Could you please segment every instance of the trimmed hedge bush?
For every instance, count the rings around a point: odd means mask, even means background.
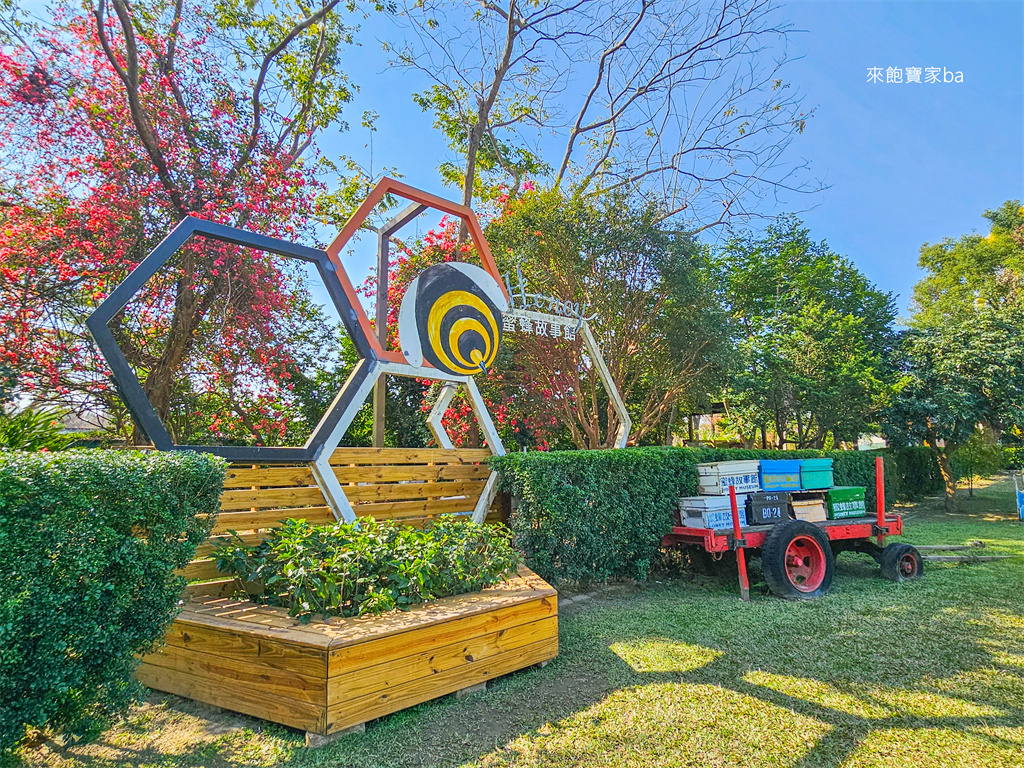
[[[190,561],[198,544],[209,535],[224,480],[225,464],[218,459],[193,453],[137,453],[74,449],[60,454],[0,451],[0,750],[8,750],[26,735],[26,728],[45,728],[76,736],[92,736],[136,699],[142,688],[133,679],[138,655],[153,648],[175,614],[185,581],[171,572]]]
[[[500,473],[499,488],[519,499],[509,523],[518,548],[524,553],[527,565],[543,577],[557,581],[604,580],[614,576],[645,579],[662,537],[672,527],[678,498],[698,493],[697,463],[744,459],[779,458],[792,459],[826,457],[833,459],[836,485],[866,486],[869,508],[874,506],[874,459],[880,453],[885,457],[887,501],[906,501],[942,491],[942,481],[930,451],[915,448],[877,452],[835,451],[775,451],[646,447],[617,450],[537,452],[513,454],[492,459],[490,465]]]
[[[252,600],[289,608],[290,614],[308,622],[314,615],[331,616],[377,615],[444,597],[477,591],[498,583],[515,573],[522,557],[512,548],[509,531],[503,526],[480,525],[466,518],[442,515],[422,530],[366,516],[357,522],[312,525],[303,520],[287,520],[259,544],[250,546],[240,542],[221,545],[216,554],[219,569],[240,579]]]

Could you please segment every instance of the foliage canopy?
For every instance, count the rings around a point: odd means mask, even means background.
[[[747,444],[756,443],[756,431],[773,432],[776,446],[821,447],[843,441],[854,441],[873,426],[887,393],[887,364],[894,338],[895,305],[893,295],[879,290],[847,259],[832,252],[825,242],[813,242],[808,231],[796,217],[787,217],[769,225],[763,234],[747,233],[733,236],[715,254],[721,282],[721,300],[727,309],[736,355],[732,379],[724,397],[728,414]]]

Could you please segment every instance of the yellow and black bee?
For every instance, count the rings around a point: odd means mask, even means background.
[[[403,354],[410,364],[417,367],[423,366],[424,360],[437,369],[456,375],[471,375],[487,371],[494,362],[501,339],[502,313],[508,311],[508,301],[496,280],[482,268],[459,262],[434,265],[421,272],[409,285],[400,308],[398,322],[399,338]]]

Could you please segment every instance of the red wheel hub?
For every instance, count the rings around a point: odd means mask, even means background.
[[[898,561],[897,565],[898,573],[904,578],[912,578],[917,575],[918,565],[916,558],[912,554],[908,553],[902,556]]]
[[[814,538],[807,536],[797,536],[789,544],[786,550],[785,559],[786,572],[789,580],[796,589],[802,592],[812,592],[820,587],[825,578],[827,562],[822,546]]]

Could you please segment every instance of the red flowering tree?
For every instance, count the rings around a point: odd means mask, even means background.
[[[18,388],[38,400],[85,412],[104,411],[124,433],[131,430],[83,325],[83,319],[183,216],[193,215],[287,239],[311,238],[310,219],[317,209],[339,212],[370,180],[356,176],[337,194],[327,197],[317,179],[318,157],[307,158],[318,130],[338,120],[353,87],[338,67],[339,49],[351,38],[335,0],[312,5],[280,3],[265,17],[252,4],[227,1],[210,10],[181,2],[100,0],[81,12],[58,12],[51,26],[10,25],[0,56],[0,137],[6,159],[0,165],[0,362],[16,370]],[[312,301],[300,268],[276,256],[195,238],[112,323],[112,329],[158,412],[178,439],[254,440],[266,444],[285,442],[297,408],[290,379],[338,334]]]

